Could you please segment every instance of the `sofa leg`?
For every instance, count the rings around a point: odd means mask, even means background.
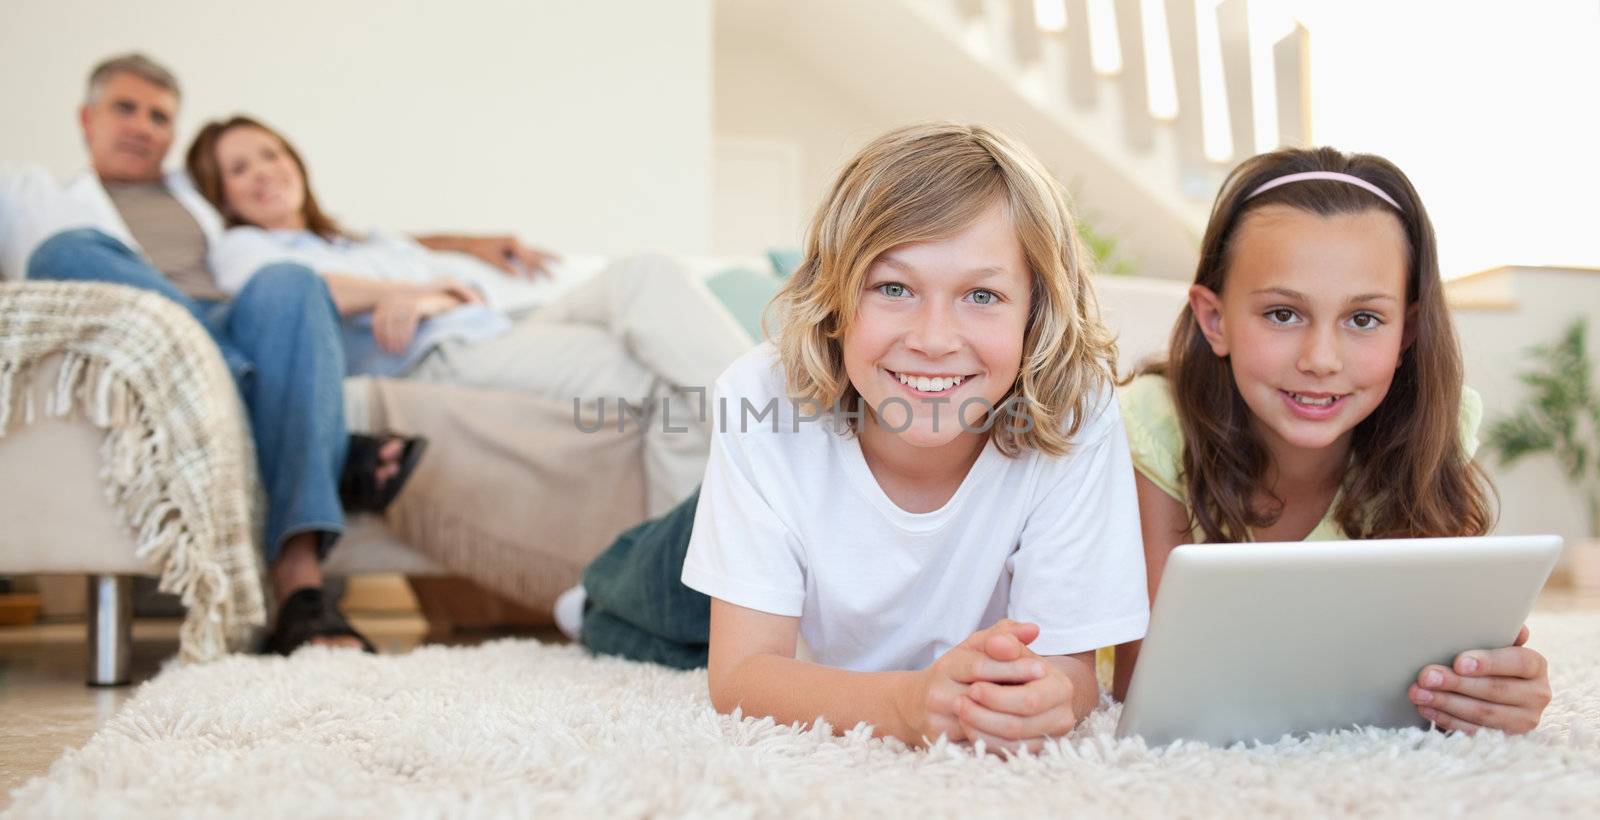
[[[88,579],[88,632],[89,654],[87,674],[87,684],[91,686],[119,686],[128,684],[132,645],[132,577],[124,575],[91,575]]]

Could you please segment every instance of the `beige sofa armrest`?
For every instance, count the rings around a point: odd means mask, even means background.
[[[225,653],[228,643],[265,622],[254,512],[257,489],[254,455],[237,391],[214,342],[187,310],[157,294],[106,283],[0,282],[0,445],[11,428],[74,415],[102,430],[101,475],[107,497],[133,533],[136,557],[159,570],[162,588],[181,596],[189,612],[180,634],[183,657],[207,660]],[[53,379],[38,378],[48,360],[60,360]]]

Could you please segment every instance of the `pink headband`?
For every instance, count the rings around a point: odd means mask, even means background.
[[[1338,172],[1322,171],[1311,171],[1285,175],[1272,179],[1258,187],[1244,199],[1248,200],[1269,190],[1289,183],[1308,180],[1324,180],[1337,181],[1355,185],[1372,193],[1403,213],[1404,211],[1391,196],[1372,183],[1355,176]]]

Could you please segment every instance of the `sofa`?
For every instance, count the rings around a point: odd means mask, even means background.
[[[0,574],[87,574],[90,685],[126,683],[131,641],[131,577],[162,577],[164,589],[181,594],[191,609],[179,634],[184,657],[205,660],[225,650],[217,640],[198,641],[195,636],[224,634],[227,648],[241,648],[268,618],[258,542],[260,500],[242,409],[216,348],[187,311],[152,294],[112,285],[0,282],[0,502]],[[428,437],[433,445],[385,516],[355,515],[324,567],[331,577],[386,572],[416,576],[463,575],[526,606],[547,609],[559,592],[576,582],[583,566],[619,532],[645,516],[639,428],[585,432],[573,423],[571,405],[521,394],[468,387],[356,377],[345,381],[346,417],[352,431],[387,431]],[[72,406],[51,407],[62,396],[63,370],[83,370],[84,352],[65,341],[54,351],[50,328],[69,319],[40,316],[40,303],[63,293],[93,293],[108,323],[121,326],[125,345],[177,348],[203,366],[183,377],[209,382],[211,448],[243,452],[230,475],[228,459],[218,458],[211,475],[240,477],[186,493],[180,485],[193,478],[170,468],[130,492],[127,475],[147,453],[114,441],[119,429],[103,393],[117,382],[73,374]],[[232,508],[256,524],[179,551],[170,533],[184,528],[183,516],[213,518]],[[157,417],[154,432],[173,450],[179,437]],[[203,439],[177,458],[189,462],[207,457]],[[159,397],[135,395],[131,415]],[[221,533],[208,519],[201,531]]]
[[[354,378],[346,380],[346,412],[351,428],[450,437],[452,447],[432,448],[386,516],[356,515],[325,566],[327,574],[401,573],[412,576],[464,575],[527,606],[545,607],[618,532],[645,516],[638,430],[583,433],[572,423],[570,407],[500,392],[422,383]],[[88,683],[111,686],[126,681],[131,637],[130,577],[161,574],[163,568],[138,556],[139,535],[104,492],[106,431],[79,412],[60,418],[43,415],[0,432],[0,574],[83,574],[89,576],[88,640],[91,646]],[[1122,370],[1164,349],[1170,328],[1185,300],[1186,282],[1102,275],[1096,283],[1104,311],[1118,335]],[[690,267],[753,333],[763,296],[777,289],[764,261],[700,260]],[[0,282],[0,316],[12,298],[32,284]],[[60,362],[46,360],[38,369],[51,372]]]

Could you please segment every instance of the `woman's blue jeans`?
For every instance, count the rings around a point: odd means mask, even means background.
[[[270,567],[289,537],[308,532],[318,533],[318,555],[324,555],[345,528],[337,481],[349,445],[343,412],[344,359],[340,318],[324,281],[304,265],[281,263],[262,268],[231,301],[211,302],[189,298],[130,247],[99,230],[83,229],[60,232],[41,245],[28,260],[29,279],[109,282],[158,292],[189,310],[209,332],[223,354],[248,413],[267,503],[264,552]]]

